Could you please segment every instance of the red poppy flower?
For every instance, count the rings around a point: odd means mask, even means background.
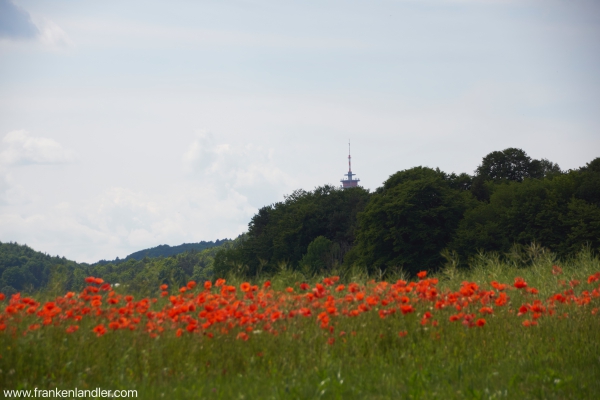
[[[33,331],[38,329],[42,326],[38,324],[33,324],[31,325],[30,325],[28,329],[31,331]]]
[[[600,272],[593,274],[588,277],[587,282],[590,284],[599,280],[600,280]],[[2,295],[0,292],[0,300],[2,300]]]
[[[555,264],[552,268],[552,274],[554,275],[558,275],[562,274],[562,268],[556,265]]]
[[[502,306],[506,304],[508,299],[508,296],[503,291],[495,301],[496,306]]]
[[[529,307],[526,305],[522,305],[519,309],[518,317],[519,316],[525,314],[529,311]]]
[[[69,326],[66,330],[66,332],[70,334],[71,333],[72,333],[76,332],[79,328],[79,326],[77,325],[73,325]]]
[[[247,282],[243,282],[240,286],[240,288],[242,291],[243,292],[249,292],[251,289],[251,285]]]
[[[219,278],[218,280],[217,278],[215,285],[216,287],[220,287],[224,285],[226,282],[226,280],[221,278]]]
[[[308,308],[301,308],[299,311],[300,314],[306,317],[309,317],[311,314],[311,310]]]
[[[458,314],[454,315],[451,315],[449,318],[449,319],[451,322],[455,322],[462,318],[462,314]]]
[[[412,305],[403,305],[399,307],[401,308],[400,309],[402,313],[402,314],[407,315],[405,314],[411,313],[415,311]]]
[[[522,277],[517,277],[516,276],[515,281],[513,286],[518,289],[522,289],[527,287],[527,284]]]
[[[329,323],[329,317],[326,312],[322,312],[317,316],[317,320],[320,321],[326,325]]]
[[[93,332],[97,334],[98,338],[106,333],[106,328],[103,326],[105,325],[99,324],[101,325],[97,325],[94,329],[93,327]]]

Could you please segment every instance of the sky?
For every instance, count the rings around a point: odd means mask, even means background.
[[[168,1],[0,0],[0,241],[26,244],[36,250],[86,263],[121,257],[145,248],[237,237],[260,207],[280,201],[296,189],[310,190],[326,184],[337,185],[347,171],[348,139],[352,144],[352,169],[363,187],[374,190],[395,172],[420,165],[458,173],[473,173],[487,153],[512,147],[522,148],[530,157],[557,162],[563,170],[579,168],[600,155],[600,2],[593,0],[300,0],[174,0]]]

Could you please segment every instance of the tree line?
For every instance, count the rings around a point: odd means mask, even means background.
[[[560,257],[567,257],[587,246],[600,249],[600,157],[575,170],[562,171],[557,164],[545,159],[533,160],[521,149],[509,148],[486,155],[473,175],[448,173],[427,167],[416,167],[395,173],[372,193],[362,187],[342,189],[327,185],[311,191],[297,190],[280,202],[261,208],[250,222],[247,235],[230,248],[220,250],[215,254],[214,273],[219,277],[232,272],[250,277],[265,273],[273,273],[284,267],[311,273],[328,273],[358,266],[371,273],[382,273],[401,270],[413,274],[421,270],[434,270],[443,264],[443,254],[452,254],[467,266],[469,259],[481,252],[507,253],[517,247],[536,243],[554,252]]]

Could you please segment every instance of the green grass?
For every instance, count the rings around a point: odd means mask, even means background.
[[[590,310],[600,306],[598,297],[586,306],[558,305],[555,316],[543,316],[538,326],[523,327],[515,310],[529,299],[526,294],[513,290],[509,306],[498,309],[483,328],[467,328],[459,322],[450,323],[447,316],[453,312],[432,310],[439,323],[437,327],[419,325],[420,317],[430,306],[419,306],[416,313],[403,316],[400,312],[381,320],[375,311],[354,318],[335,318],[335,344],[327,344],[331,335],[316,324],[314,319],[298,318],[280,323],[278,336],[265,332],[250,333],[249,341],[236,340],[236,334],[216,335],[213,339],[186,333],[176,338],[174,330],[168,330],[154,339],[142,331],[115,331],[98,338],[92,331],[93,321],[83,322],[79,331],[69,335],[64,332],[64,325],[44,327],[28,334],[11,335],[8,329],[0,333],[0,385],[1,389],[71,389],[75,388],[138,389],[138,398],[149,399],[172,398],[243,399],[297,398],[350,399],[354,398],[387,399],[407,398],[412,399],[594,399],[600,397],[600,313],[593,315]],[[563,290],[558,281],[577,279],[582,282],[576,292],[599,286],[585,283],[588,276],[600,270],[600,260],[582,252],[580,257],[562,265],[563,275],[551,275],[552,260],[540,258],[526,269],[491,258],[484,258],[470,270],[447,269],[437,274],[440,289],[456,290],[463,281],[473,281],[483,286],[494,280],[511,284],[516,276],[522,276],[531,286],[539,289],[540,300]],[[276,289],[284,289],[295,276],[290,271],[271,278]],[[398,337],[398,331],[409,331],[406,337]]]

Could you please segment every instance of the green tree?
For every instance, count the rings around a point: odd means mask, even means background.
[[[576,197],[590,203],[600,206],[600,158],[596,158],[585,166],[579,170],[581,178],[580,184],[575,194]]]
[[[343,190],[326,184],[312,191],[296,190],[281,202],[261,208],[251,220],[246,238],[236,246],[223,250],[215,256],[214,271],[217,276],[225,276],[229,270],[242,271],[249,276],[255,276],[259,271],[268,273],[277,271],[279,262],[285,262],[292,268],[297,268],[309,245],[315,238],[322,236],[335,244],[340,259],[354,244],[357,219],[357,213],[363,209],[370,196],[368,191],[360,187]]]
[[[481,164],[477,167],[476,172],[471,188],[472,192],[479,200],[488,201],[493,190],[494,185],[511,182],[522,182],[524,179],[531,178],[541,179],[545,177],[559,175],[561,171],[558,165],[546,159],[538,160],[531,159],[522,149],[512,148],[508,148],[502,151],[495,151],[486,155],[483,159]]]
[[[306,254],[302,258],[300,262],[300,266],[307,269],[313,273],[316,273],[327,270],[331,267],[331,251],[333,242],[323,236],[317,236],[308,246]]]
[[[23,273],[20,267],[15,266],[13,267],[6,268],[2,274],[2,282],[0,285],[0,287],[5,286],[9,286],[17,290],[21,290],[26,282],[24,278]]]
[[[597,204],[592,204],[580,199],[572,199],[568,206],[568,212],[562,222],[569,228],[566,239],[561,247],[562,253],[569,254],[573,254],[581,250],[582,246],[589,246],[593,249],[600,250],[600,208]]]
[[[531,177],[537,178],[539,179],[547,177],[555,176],[561,174],[562,172],[558,164],[552,162],[547,159],[542,159],[540,160],[532,160],[531,165]]]
[[[477,207],[466,212],[451,247],[457,250],[463,257],[475,254],[480,250],[488,251],[507,252],[514,243],[527,245],[534,241],[564,256],[580,250],[581,246],[587,243],[598,249],[600,230],[598,207],[594,200],[600,201],[592,192],[585,191],[585,200],[578,198],[584,183],[594,178],[584,175],[591,172],[572,171],[568,173],[543,179],[526,179],[522,182],[513,182],[496,187],[488,203],[480,203]]]
[[[523,150],[515,148],[509,148],[502,151],[494,151],[483,158],[482,163],[476,170],[476,176],[481,177],[485,180],[500,181],[515,181],[520,182],[529,177],[533,177],[538,171],[537,166],[532,166],[532,159]]]
[[[412,274],[424,269],[434,269],[440,265],[442,259],[440,253],[447,245],[454,233],[465,210],[473,206],[475,201],[468,192],[452,188],[447,175],[441,171],[423,167],[418,167],[393,174],[373,196],[363,212],[359,214],[359,225],[355,247],[345,260],[346,264],[356,263],[367,267],[369,271],[385,270],[389,268],[400,267]]]

